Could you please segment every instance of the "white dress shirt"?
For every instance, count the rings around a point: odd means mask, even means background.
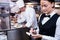
[[[60,40],[60,16],[57,20],[56,25],[55,37],[48,36],[44,35],[42,36],[42,40]],[[54,11],[50,13],[50,18],[46,17],[42,20],[42,24],[44,24],[56,13],[55,9]]]
[[[38,24],[37,26],[37,21],[35,11],[34,9],[30,7],[26,7],[25,11],[20,13],[20,14],[18,18],[18,22],[21,22],[25,20],[27,23],[24,25],[29,28],[32,26],[32,28],[37,28],[37,33],[39,31]],[[20,15],[21,15],[21,16],[20,17]],[[23,18],[20,18],[21,17]]]

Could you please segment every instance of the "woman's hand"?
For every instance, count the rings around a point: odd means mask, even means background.
[[[38,34],[31,34],[31,35],[34,39],[38,38],[42,38],[42,35]]]
[[[33,29],[35,28],[31,28],[29,32],[32,34],[37,34],[36,30]]]
[[[37,34],[36,29],[35,31],[32,27],[30,30],[30,32],[31,36],[35,39],[38,38],[42,38],[42,35],[41,34]]]
[[[37,34],[36,31],[36,29],[35,31],[32,27],[29,32],[25,33],[30,36],[31,36],[35,39],[38,38],[42,38],[42,35],[41,34]]]

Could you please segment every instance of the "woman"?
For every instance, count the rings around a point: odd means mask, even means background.
[[[31,34],[33,38],[37,39],[36,38],[41,38],[41,40],[60,40],[60,24],[59,23],[60,23],[59,19],[60,20],[60,16],[56,12],[54,5],[55,5],[55,3],[54,0],[40,0],[41,11],[43,14],[40,16],[40,20],[38,24],[39,25],[39,29],[40,29],[39,34],[33,34],[32,30],[29,31],[32,32],[32,34]],[[39,40],[40,40],[40,39]]]

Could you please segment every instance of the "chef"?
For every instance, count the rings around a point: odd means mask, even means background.
[[[26,7],[23,0],[20,0],[16,2],[17,6],[19,7],[19,11],[18,14],[19,14],[17,18],[17,22],[20,24],[24,24],[23,25],[19,27],[24,27],[25,29],[25,27],[29,28],[36,29],[36,30],[38,34],[39,29],[37,23],[36,15],[35,10],[31,7]]]

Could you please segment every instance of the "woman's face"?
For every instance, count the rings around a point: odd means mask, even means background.
[[[51,7],[53,7],[53,3],[50,2],[46,0],[41,0],[40,2],[41,6],[40,4],[41,8],[41,10],[42,12],[47,14],[51,12],[53,8]]]

